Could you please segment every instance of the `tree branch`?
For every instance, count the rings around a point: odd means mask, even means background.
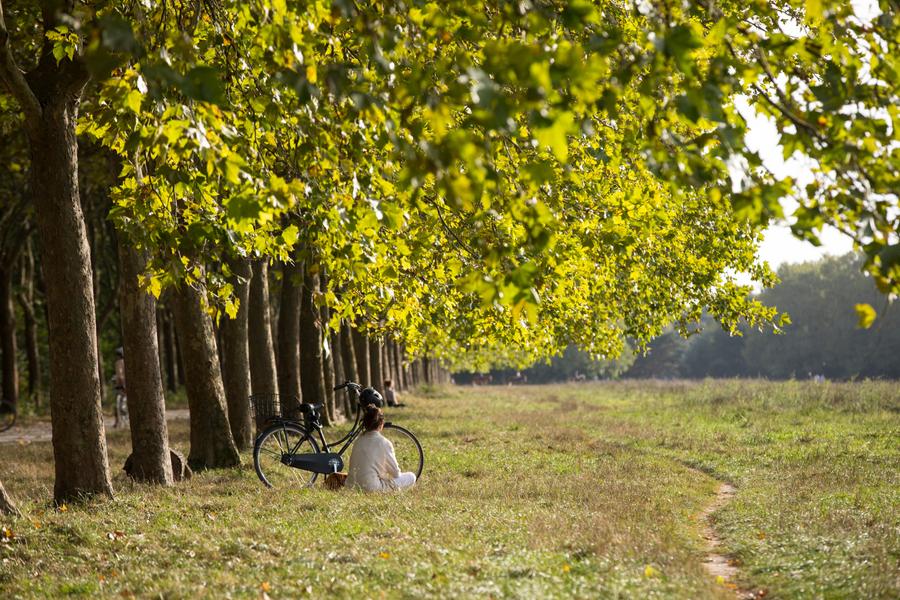
[[[19,68],[12,54],[9,43],[9,35],[5,21],[2,0],[0,0],[0,82],[5,84],[12,96],[16,99],[24,113],[27,123],[31,125],[40,119],[42,114],[42,108],[40,103],[25,79],[24,74]]]

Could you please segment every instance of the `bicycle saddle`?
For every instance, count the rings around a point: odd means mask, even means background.
[[[300,411],[304,413],[310,413],[317,412],[323,409],[324,405],[323,403],[317,403],[313,404],[307,403],[301,403],[300,406]]]

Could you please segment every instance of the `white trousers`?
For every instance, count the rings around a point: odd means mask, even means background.
[[[389,489],[403,489],[411,487],[416,483],[416,477],[415,473],[409,472],[401,472],[400,476],[391,481]]]

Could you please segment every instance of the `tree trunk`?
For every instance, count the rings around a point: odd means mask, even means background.
[[[14,405],[18,404],[19,395],[16,334],[15,309],[13,296],[12,265],[4,265],[0,270],[0,352],[2,352],[2,398]]]
[[[364,387],[369,387],[372,385],[370,375],[369,346],[369,339],[356,329],[352,329],[352,337],[355,350],[355,356],[357,363],[357,372],[359,379],[358,383]]]
[[[277,393],[277,374],[271,328],[271,322],[269,310],[268,267],[266,260],[254,261],[253,272],[249,292],[248,332],[249,350],[249,359],[251,378],[252,394]]]
[[[370,373],[371,386],[383,394],[383,386],[384,376],[382,364],[383,353],[382,349],[382,345],[380,341],[375,339],[369,339]]]
[[[221,322],[221,335],[223,343],[222,356],[223,383],[227,402],[229,421],[233,438],[238,449],[243,450],[251,447],[253,440],[253,426],[249,403],[251,388],[249,360],[248,331],[249,289],[252,272],[249,259],[239,259],[232,262],[232,267],[236,280],[234,284],[234,294],[239,304],[237,313],[234,319],[224,316]]]
[[[344,371],[343,357],[344,353],[342,347],[343,343],[341,333],[341,327],[337,330],[332,332],[330,336],[335,385],[340,385],[349,380]],[[354,416],[347,389],[336,392],[335,402],[341,409],[345,418],[350,419]]]
[[[0,482],[0,515],[13,515],[17,516],[20,514],[11,498],[7,493],[1,481]]]
[[[337,406],[335,400],[335,393],[334,389],[335,384],[334,361],[334,350],[330,342],[330,338],[327,332],[327,324],[330,320],[328,307],[324,305],[319,308],[322,336],[323,358],[323,379],[325,388],[326,406],[331,422],[337,422]],[[329,352],[325,352],[325,341],[328,341],[327,348]]]
[[[132,445],[132,477],[138,481],[168,485],[174,483],[169,448],[164,395],[157,342],[156,301],[153,296],[140,288],[138,277],[145,271],[147,256],[123,240],[118,246],[119,262],[119,295],[120,313],[124,350],[127,399]]]
[[[394,340],[391,345],[393,363],[395,380],[395,385],[400,391],[405,391],[406,387],[403,376],[403,368],[400,353],[400,343]]]
[[[303,270],[301,261],[283,265],[283,271],[280,307],[277,325],[278,333],[278,354],[277,358],[278,390],[283,414],[290,415],[295,411],[301,400],[300,375],[300,326],[301,294],[303,290]]]
[[[85,495],[101,494],[111,496],[113,492],[108,464],[101,400],[94,300],[90,252],[79,195],[77,169],[77,143],[75,133],[78,94],[69,89],[63,94],[56,93],[53,102],[45,102],[38,122],[29,131],[31,155],[32,184],[47,299],[50,377],[50,396],[55,472],[54,498],[58,504]]]
[[[341,347],[342,361],[345,380],[362,384],[357,369],[357,362],[353,339],[353,334],[351,328],[348,323],[344,322],[341,326]]]
[[[191,445],[187,464],[194,470],[229,467],[239,465],[240,458],[232,436],[227,414],[225,395],[216,347],[212,321],[205,309],[205,292],[184,283],[175,295],[175,308],[178,333],[186,377],[185,382],[190,412],[190,437]]]
[[[300,366],[301,370],[300,379],[303,402],[308,403],[326,403],[325,385],[323,373],[322,338],[319,310],[315,303],[315,297],[319,288],[318,266],[307,264],[304,274],[301,303],[300,324]],[[330,424],[329,415],[325,412],[323,421],[324,425]]]

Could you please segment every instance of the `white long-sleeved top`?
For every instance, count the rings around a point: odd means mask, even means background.
[[[346,483],[346,487],[358,487],[368,491],[381,491],[395,488],[393,481],[400,476],[400,469],[395,456],[393,444],[378,431],[371,431],[360,435],[353,444]]]

